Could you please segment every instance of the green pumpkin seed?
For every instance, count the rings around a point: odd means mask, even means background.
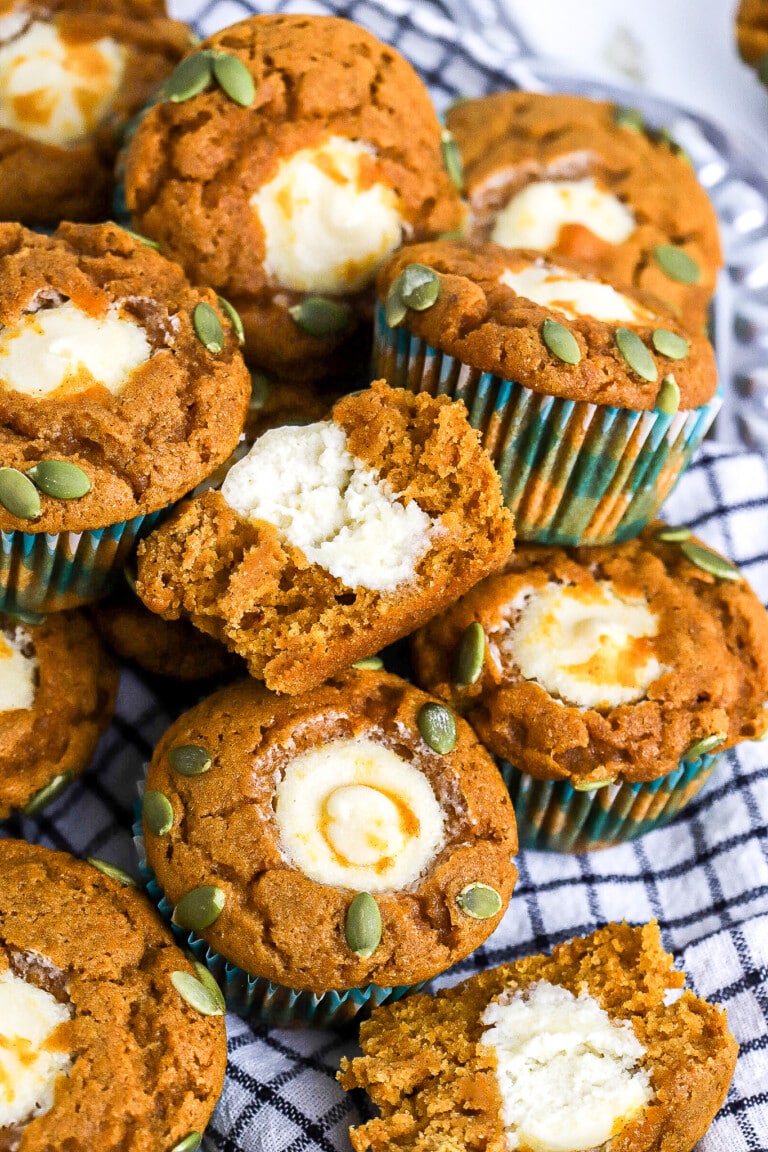
[[[200,775],[208,771],[212,765],[212,759],[210,754],[205,748],[194,745],[183,745],[173,747],[167,755],[172,768],[182,776],[189,777]]]
[[[380,670],[384,667],[382,659],[377,656],[370,656],[354,662],[352,666],[353,667],[360,670],[371,670],[376,671]]]
[[[249,407],[253,410],[259,410],[265,406],[269,397],[271,390],[271,385],[267,375],[255,370],[250,372],[252,393]]]
[[[327,297],[317,296],[310,296],[288,310],[297,326],[310,335],[319,338],[328,338],[339,335],[349,327],[352,319],[352,308],[347,304]]]
[[[502,906],[501,896],[493,887],[479,882],[474,882],[463,888],[456,897],[456,901],[462,912],[474,919],[483,920],[488,919],[498,914]]]
[[[680,402],[680,394],[679,387],[676,382],[674,375],[669,374],[663,377],[662,384],[657,395],[655,405],[656,409],[668,415],[675,415],[679,408]]]
[[[671,543],[680,543],[689,539],[692,534],[690,528],[684,525],[678,526],[672,526],[668,525],[658,529],[653,533],[653,537],[656,541]]]
[[[401,301],[406,307],[415,311],[424,311],[433,306],[440,294],[441,286],[440,278],[434,270],[425,265],[415,263],[407,266],[395,282]]]
[[[755,66],[758,77],[763,84],[768,84],[768,53],[761,57],[761,58]]]
[[[40,462],[28,471],[27,475],[43,493],[51,497],[65,500],[82,498],[91,490],[91,480],[81,467],[66,461],[56,460],[46,460]]]
[[[194,976],[183,970],[172,971],[170,978],[174,987],[185,1002],[202,1014],[208,1016],[217,1016],[224,1015],[224,1010],[221,1006],[219,1001],[213,994],[210,989]]]
[[[221,52],[216,54],[213,60],[213,74],[220,88],[235,103],[243,107],[249,107],[254,103],[256,92],[255,84],[250,72],[244,62],[237,57],[226,53]]]
[[[171,802],[162,792],[154,790],[147,790],[144,795],[142,810],[144,823],[149,831],[156,836],[165,836],[171,830],[174,820],[174,814]]]
[[[689,747],[683,755],[682,759],[691,762],[697,761],[700,757],[711,752],[722,745],[727,740],[727,733],[716,733],[708,737],[701,739]]]
[[[21,813],[25,816],[32,816],[37,814],[56,799],[65,789],[69,784],[72,778],[72,773],[68,771],[54,777],[51,781],[36,792],[23,808]]]
[[[577,341],[569,329],[557,321],[547,317],[543,323],[541,333],[542,339],[545,345],[551,353],[563,362],[573,366],[581,361],[581,352]]]
[[[438,234],[437,239],[443,241],[461,241],[466,239],[466,231],[462,229],[457,229]]]
[[[211,994],[219,1003],[222,1011],[226,1011],[226,1002],[222,991],[213,975],[204,965],[193,958],[192,962],[199,980],[209,990]]]
[[[680,544],[681,550],[689,561],[703,571],[722,580],[739,581],[743,579],[742,575],[737,567],[728,560],[695,541],[687,540]]]
[[[639,110],[635,108],[626,106],[616,106],[614,110],[614,122],[620,127],[626,128],[636,132],[641,133],[645,130],[645,121],[643,116]]]
[[[373,896],[366,892],[361,892],[352,901],[348,908],[345,923],[345,938],[350,950],[363,960],[369,958],[380,944],[382,932],[382,922],[379,908]]]
[[[658,378],[658,370],[652,355],[639,336],[631,329],[620,327],[615,331],[615,343],[628,366],[643,379],[652,382]]]
[[[47,614],[36,613],[36,612],[19,610],[11,612],[7,610],[3,613],[16,622],[26,625],[34,627],[38,626],[47,619]]]
[[[210,56],[203,52],[189,56],[179,64],[164,85],[163,91],[166,99],[174,103],[184,102],[195,97],[204,91],[212,81],[212,62]]]
[[[235,333],[238,343],[242,346],[245,342],[245,332],[241,317],[232,304],[225,298],[219,295],[217,298],[222,309],[229,320]]]
[[[158,242],[143,235],[122,226],[122,230],[136,241],[156,251],[160,252],[160,246]]]
[[[578,781],[572,784],[573,790],[577,792],[587,793],[601,789],[615,783],[616,777],[613,777],[602,780],[596,781]]]
[[[202,1140],[202,1134],[193,1130],[185,1137],[170,1149],[170,1152],[198,1152],[201,1146]]]
[[[1,467],[0,472],[0,504],[12,515],[20,519],[31,520],[39,517],[41,510],[41,503],[39,494],[31,480],[23,472],[11,467]]]
[[[445,127],[441,133],[441,146],[443,165],[451,180],[459,191],[463,191],[464,183],[463,167],[459,148],[453,134]]]
[[[447,708],[440,704],[431,701],[421,707],[417,716],[417,722],[420,733],[425,742],[435,751],[443,755],[450,753],[455,747],[457,740],[457,731],[455,717]]]
[[[467,626],[461,636],[453,657],[452,668],[452,682],[458,686],[467,686],[473,684],[478,680],[483,667],[485,652],[485,635],[483,627],[476,621]]]
[[[88,857],[87,861],[90,865],[110,878],[115,880],[125,886],[135,888],[139,887],[136,880],[127,873],[118,867],[108,862],[98,858]]]
[[[385,317],[387,325],[392,328],[400,326],[407,315],[407,308],[400,294],[400,282],[398,277],[392,284],[388,292],[385,304]]]
[[[652,341],[654,346],[659,353],[670,359],[677,360],[684,358],[688,353],[690,345],[688,341],[675,333],[665,329],[658,329],[653,332]]]
[[[226,899],[224,891],[213,885],[203,885],[190,891],[176,904],[172,917],[173,922],[180,927],[195,931],[203,930],[215,922],[219,918],[224,908]]]
[[[655,260],[664,273],[671,279],[677,282],[689,285],[697,284],[701,277],[701,269],[695,260],[681,248],[675,245],[663,244],[655,247],[653,253]]]
[[[218,316],[212,307],[205,302],[200,302],[195,307],[192,316],[194,330],[198,338],[208,351],[215,355],[223,350],[225,341],[223,329]]]

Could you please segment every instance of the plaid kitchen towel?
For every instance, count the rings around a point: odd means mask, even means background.
[[[609,920],[659,920],[665,942],[699,994],[724,1005],[741,1048],[735,1078],[723,1110],[699,1146],[700,1152],[768,1152],[768,743],[744,745],[724,757],[710,781],[673,824],[632,844],[577,857],[524,851],[519,858],[520,879],[504,922],[483,947],[437,983],[445,983],[590,931]],[[207,1152],[349,1152],[348,1128],[371,1115],[362,1095],[342,1093],[334,1078],[341,1056],[355,1053],[354,1041],[323,1032],[263,1030],[229,1015],[229,1064],[224,1093],[205,1138]],[[2,831],[84,856],[99,856],[136,872],[130,825],[137,784],[156,741],[172,719],[194,701],[190,691],[123,670],[116,716],[89,771],[36,820],[13,820]],[[459,92],[474,94],[510,85],[526,68],[511,30],[497,26],[492,37],[483,35],[479,17],[470,32],[459,30],[456,17],[490,13],[493,4],[355,0],[333,4],[305,2],[262,4],[259,10],[334,12],[356,19],[403,51],[427,80],[440,107]],[[768,458],[756,453],[707,442],[667,504],[668,520],[687,523],[706,541],[736,560],[764,603],[768,603]],[[174,10],[206,34],[254,11],[244,0],[214,0],[201,6],[193,0]]]

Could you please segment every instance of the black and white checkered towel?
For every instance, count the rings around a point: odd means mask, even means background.
[[[608,920],[659,921],[666,947],[674,953],[698,994],[724,1005],[741,1048],[734,1081],[723,1108],[698,1152],[768,1152],[768,744],[749,743],[726,755],[705,788],[669,828],[652,833],[636,843],[578,857],[532,852],[519,854],[520,879],[505,919],[488,942],[437,985],[591,931]],[[262,1030],[229,1015],[229,1066],[224,1092],[206,1136],[205,1149],[226,1152],[349,1152],[348,1127],[370,1116],[362,1096],[344,1094],[333,1079],[342,1055],[354,1053],[354,1042],[325,1032]],[[155,743],[172,719],[193,701],[189,691],[123,671],[117,713],[90,770],[37,820],[16,820],[4,831],[84,856],[100,856],[135,872],[130,826],[137,782]],[[462,35],[451,18],[460,4],[362,0],[332,4],[305,2],[262,4],[261,10],[336,12],[359,20],[411,58],[442,104],[458,92],[476,93],[509,85],[516,44],[506,32],[491,44],[478,32]],[[666,506],[668,520],[690,524],[703,539],[735,560],[763,601],[768,604],[768,457],[707,443]],[[253,11],[243,0],[212,0],[207,5],[180,0],[175,13],[194,20],[204,35]],[[473,0],[466,9],[482,9],[483,0]]]

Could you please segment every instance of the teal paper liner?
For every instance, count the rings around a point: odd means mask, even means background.
[[[497,763],[512,798],[517,822],[519,842],[522,848],[569,853],[580,853],[628,842],[669,823],[699,790],[711,775],[721,755],[705,755],[694,761],[681,761],[679,768],[655,781],[638,783],[622,782],[587,792],[576,791],[567,781],[540,780],[520,771],[508,762],[497,758]]]
[[[378,306],[374,347],[374,373],[392,385],[435,396],[444,395],[465,402],[471,425],[481,431],[481,440],[500,474],[505,503],[514,513],[517,538],[522,541],[565,546],[610,544],[635,537],[655,515],[688,464],[722,404],[722,391],[702,407],[670,415],[657,410],[640,412],[541,395],[515,382],[473,369],[403,329],[387,326],[382,306]]]
[[[345,990],[330,990],[321,994],[292,989],[263,978],[252,976],[217,953],[196,933],[180,928],[171,921],[174,905],[168,900],[146,858],[140,808],[132,830],[139,859],[139,868],[148,896],[171,928],[178,944],[189,952],[211,972],[223,992],[228,1009],[247,1019],[269,1027],[289,1027],[309,1025],[320,1028],[340,1028],[359,1018],[365,1018],[375,1008],[383,1004],[397,1001],[410,992],[419,992],[428,982],[392,987],[367,986]]]

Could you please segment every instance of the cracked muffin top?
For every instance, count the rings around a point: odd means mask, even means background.
[[[179,902],[196,889],[217,890],[215,909],[198,930],[212,948],[247,972],[293,988],[319,992],[375,984],[383,987],[413,983],[432,976],[475,949],[499,923],[517,877],[512,860],[517,844],[513,807],[497,769],[469,727],[413,685],[385,672],[352,670],[299,697],[278,697],[252,681],[225,688],[180,717],[157,745],[148,773],[143,821],[147,858],[168,898],[176,905],[175,922],[189,928]],[[359,923],[352,908],[360,895],[374,910]],[[192,753],[198,757],[198,773],[188,776],[184,761]],[[148,807],[169,813],[159,827],[148,813]]]
[[[192,288],[180,268],[116,225],[62,225],[52,238],[34,234],[15,224],[0,225],[0,454],[5,482],[0,497],[0,529],[40,533],[98,528],[166,506],[213,472],[233,451],[243,426],[251,385],[230,321],[212,291]],[[53,460],[79,480],[63,499],[43,476]]]
[[[248,360],[279,375],[309,377],[327,372],[327,354],[350,336],[360,318],[371,314],[367,290],[381,261],[405,240],[419,240],[457,227],[464,213],[457,190],[443,166],[440,126],[426,89],[410,65],[394,50],[357,25],[336,17],[261,15],[242,21],[209,38],[177,71],[166,91],[173,94],[147,111],[124,157],[126,202],[136,228],[160,242],[165,253],[181,262],[193,280],[213,285],[231,299],[244,320]]]
[[[194,1145],[191,1136],[204,1130],[224,1082],[226,1039],[222,1014],[204,1015],[180,994],[199,984],[192,964],[175,944],[142,895],[98,868],[63,853],[13,840],[0,840],[0,1081],[0,1151],[41,1152],[52,1149],[98,1148],[100,1152],[134,1152]]]
[[[521,92],[505,92],[459,103],[449,110],[445,119],[461,152],[470,211],[468,234],[474,239],[491,240],[511,248],[530,248],[582,260],[598,272],[653,295],[677,312],[686,327],[702,332],[722,258],[715,210],[682,151],[665,132],[648,128],[638,112],[582,97]]]
[[[42,223],[103,218],[107,213],[119,130],[143,104],[189,48],[190,32],[184,24],[168,18],[161,0],[11,0],[0,3],[0,219]]]

